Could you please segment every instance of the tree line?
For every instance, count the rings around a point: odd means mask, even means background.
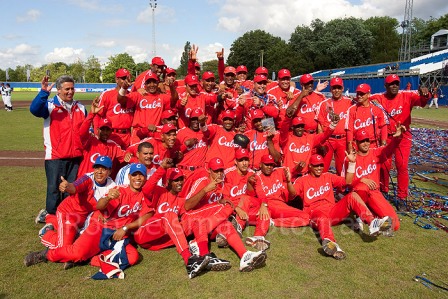
[[[397,61],[401,43],[400,23],[396,18],[385,17],[372,17],[365,20],[352,17],[335,19],[325,23],[319,19],[313,20],[310,26],[298,25],[287,41],[262,30],[255,30],[247,32],[238,38],[232,43],[226,64],[236,66],[243,64],[247,66],[251,76],[256,68],[261,65],[266,66],[271,72],[276,72],[282,68],[289,68],[292,74],[300,74],[318,70]],[[150,67],[149,62],[135,63],[132,57],[126,53],[109,56],[106,66],[102,68],[99,59],[92,55],[85,61],[79,60],[71,65],[64,62],[51,63],[36,67],[30,65],[18,66],[14,69],[8,68],[9,82],[39,82],[48,69],[53,79],[63,74],[70,74],[77,82],[94,83],[114,83],[115,71],[120,68],[128,68],[134,76]],[[412,36],[412,46],[428,45],[432,34],[441,29],[448,29],[448,14],[437,19],[432,17],[428,20],[416,18],[411,22]],[[178,77],[184,77],[187,71],[188,55],[191,45],[188,40],[184,47],[184,51],[177,72]],[[203,71],[209,70],[217,73],[217,59],[208,61],[200,61]],[[6,70],[0,69],[0,81],[6,81]]]

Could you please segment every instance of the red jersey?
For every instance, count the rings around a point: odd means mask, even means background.
[[[252,91],[247,93],[240,95],[246,99],[244,105],[237,105],[236,112],[238,118],[243,118],[246,124],[246,128],[251,129],[252,127],[252,123],[251,110],[257,109],[261,109],[266,116],[271,117],[277,120],[280,112],[278,103],[273,96],[267,94],[257,96],[260,100],[260,104],[255,106],[254,101],[254,95]]]
[[[135,192],[131,190],[129,186],[118,186],[120,195],[117,199],[110,200],[105,210],[101,211],[105,219],[104,226],[111,229],[120,228],[136,220],[142,215],[146,214],[152,211],[147,203],[147,199],[146,199],[141,191]]]
[[[261,171],[257,171],[255,175],[256,176],[255,191],[258,198],[264,203],[266,203],[270,200],[279,200],[284,202],[288,202],[289,193],[287,189],[286,178],[284,172],[284,167],[275,168],[272,173],[268,176],[264,175]]]
[[[345,128],[347,136],[347,142],[352,142],[354,138],[355,132],[363,128],[369,136],[371,141],[382,140],[387,140],[387,131],[385,115],[382,110],[375,106],[371,103],[369,103],[369,106],[365,107],[357,104],[350,107],[347,111],[347,117],[345,123]]]
[[[250,142],[249,147],[250,145],[250,158],[251,162],[249,166],[253,169],[259,169],[261,158],[264,154],[265,155],[269,154],[269,151],[267,143],[267,136],[266,132],[260,132],[254,129],[247,131],[243,134],[249,138]],[[279,145],[279,132],[277,131],[273,139],[273,143],[275,148],[279,152],[281,151]]]
[[[183,189],[182,194],[186,194],[185,199],[187,201],[199,192],[211,182],[208,173],[204,173],[204,175],[198,178],[193,181],[191,180],[187,187]],[[224,197],[222,192],[224,183],[222,183],[216,186],[218,187],[214,190],[206,193],[199,202],[193,209],[198,209],[205,206],[209,204],[217,203],[221,199]]]
[[[205,161],[206,163],[213,158],[218,157],[222,158],[224,163],[224,167],[228,168],[234,165],[235,153],[235,149],[239,146],[233,142],[233,139],[236,134],[234,131],[229,131],[225,130],[222,126],[216,125],[209,125],[208,129],[210,133],[209,136],[209,142],[210,146],[206,153],[206,157]]]
[[[320,103],[326,99],[321,93],[314,91],[312,93],[302,99],[297,111],[296,116],[301,116],[305,121],[305,129],[315,131],[317,130],[317,123],[315,119]]]
[[[279,105],[280,113],[279,115],[280,121],[284,119],[286,114],[286,110],[295,100],[300,94],[302,92],[298,89],[292,86],[287,90],[286,91],[282,90],[278,84],[278,82],[276,82],[276,83],[272,88],[268,89],[267,90],[267,94],[274,98],[274,100],[280,103],[280,102],[283,104]],[[287,97],[287,92],[291,92],[293,94],[293,98],[289,101]]]
[[[249,169],[245,175],[240,174],[236,166],[231,167],[226,169],[224,173],[225,175],[223,193],[224,195],[232,200],[235,206],[237,205],[241,196],[246,194],[247,190],[247,184],[249,177],[256,173],[253,170]]]
[[[181,145],[177,138],[174,147],[169,149],[170,148],[165,147],[162,141],[156,138],[152,137],[148,137],[140,141],[140,142],[133,144],[127,148],[126,153],[132,154],[132,159],[131,157],[130,163],[138,163],[137,155],[138,147],[142,142],[148,142],[153,145],[154,150],[154,154],[153,163],[158,167],[164,158],[176,158],[176,152],[180,150]]]
[[[346,97],[342,97],[341,99],[335,100],[332,98],[324,100],[320,105],[317,111],[316,119],[321,126],[323,130],[329,127],[332,121],[330,118],[330,112],[332,111],[340,117],[340,121],[339,122],[334,130],[333,135],[346,135],[345,126],[345,118],[346,120],[348,115],[347,110],[353,105],[350,99]]]
[[[82,217],[87,217],[92,211],[96,210],[96,206],[99,199],[105,196],[108,192],[108,190],[116,186],[115,182],[109,177],[103,185],[99,185],[99,184],[95,182],[93,173],[87,173],[75,180],[73,183],[76,189],[76,193],[65,198],[60,204],[57,209],[57,211],[62,213],[69,214],[76,214]]]
[[[388,118],[389,123],[388,126],[388,133],[393,134],[396,130],[396,126],[399,121],[408,130],[410,130],[411,118],[411,112],[413,107],[416,106],[424,107],[427,103],[429,99],[429,97],[420,96],[417,91],[399,91],[397,95],[393,98],[388,98],[385,93],[372,95],[370,99],[372,101],[377,101],[383,108]]]
[[[128,100],[126,101],[131,102],[130,106],[127,103],[127,107],[131,107],[129,106],[135,107],[134,119],[133,120],[132,127],[136,128],[140,128],[147,127],[151,124],[158,125],[161,119],[161,115],[163,111],[171,108],[171,99],[169,95],[157,93],[153,94],[146,94],[143,96],[137,92],[132,92],[127,95]]]
[[[112,89],[105,91],[101,94],[99,99],[100,101],[98,105],[99,107],[104,106],[104,108],[97,114],[102,118],[107,118],[111,123],[113,129],[130,129],[131,127],[134,115],[134,105],[131,101],[127,101],[125,107],[122,107],[120,103],[117,102],[118,93],[117,89]]]
[[[336,175],[331,173],[325,172],[327,173],[322,173],[320,177],[314,177],[309,174],[299,178],[294,182],[294,187],[296,191],[298,196],[300,196],[303,202],[303,210],[305,211],[317,209],[323,206],[332,207],[335,205],[335,200],[333,190],[333,188],[342,187],[346,185],[345,178]]]
[[[184,156],[182,160],[178,165],[180,168],[190,166],[199,167],[203,167],[205,164],[205,158],[207,153],[209,141],[208,140],[208,136],[206,136],[202,130],[196,132],[187,127],[184,127],[177,132],[177,138],[182,145]],[[199,142],[190,147],[186,147],[185,142],[187,140],[191,138],[197,138]]]
[[[176,107],[178,111],[179,116],[178,123],[179,128],[188,127],[190,115],[193,110],[197,108],[201,108],[205,112],[207,111],[206,108],[212,106],[216,103],[216,97],[209,96],[205,93],[200,93],[194,97],[188,94],[188,100],[185,106],[182,106],[180,103],[181,99],[186,97],[187,95],[186,93],[182,93],[184,94],[179,95],[179,100]]]

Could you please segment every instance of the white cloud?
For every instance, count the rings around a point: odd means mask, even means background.
[[[136,46],[127,46],[126,48],[125,46],[124,52],[128,53],[133,58],[135,63],[140,63],[146,61],[148,61],[148,51],[140,47]]]
[[[17,22],[21,23],[24,22],[32,22],[37,21],[41,14],[40,10],[32,9],[26,12],[25,15],[16,17]]]
[[[86,55],[83,49],[76,49],[69,47],[65,47],[63,48],[56,48],[51,52],[45,55],[45,61],[49,63],[54,62],[64,62],[68,64],[73,63],[79,59],[82,61],[86,61]]]
[[[154,9],[156,26],[157,28],[157,24],[162,23],[172,23],[175,21],[175,17],[176,15],[175,10],[171,7],[166,6],[158,4],[155,10]],[[137,17],[137,21],[140,23],[152,23],[152,8],[148,5],[145,9],[140,12]]]
[[[13,48],[8,48],[0,51],[0,61],[2,61],[2,68],[14,68],[18,65],[22,65],[29,64],[36,65],[37,61],[36,61],[39,54],[39,47],[34,47],[30,45],[21,43],[17,45]]]

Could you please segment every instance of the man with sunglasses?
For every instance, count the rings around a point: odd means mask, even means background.
[[[414,91],[400,91],[400,78],[395,74],[390,74],[385,79],[385,93],[373,95],[370,100],[380,106],[388,117],[389,123],[387,127],[388,138],[387,143],[392,142],[393,135],[396,131],[397,126],[403,125],[406,129],[400,141],[396,144],[394,153],[395,161],[395,165],[397,169],[397,199],[396,206],[399,211],[403,211],[407,210],[407,202],[409,182],[409,177],[408,164],[412,143],[412,135],[410,129],[412,108],[419,106],[424,108],[431,97],[431,95],[427,87],[421,87],[418,92]],[[389,174],[391,167],[391,157],[383,164],[382,177],[382,191],[387,193],[389,190]]]
[[[104,92],[100,95],[99,100],[98,107],[104,107],[97,114],[94,121],[94,128],[98,128],[100,120],[107,118],[112,123],[112,133],[109,138],[114,141],[124,149],[125,149],[130,145],[131,129],[135,108],[130,101],[126,102],[123,106],[117,101],[118,92],[123,86],[123,84],[126,80],[131,81],[131,74],[127,69],[123,68],[116,71],[115,78],[116,84],[117,84],[115,88]]]
[[[133,85],[132,84],[131,92],[138,91],[144,92],[145,88],[145,77],[150,74],[152,73],[156,74],[156,75],[160,82],[163,78],[166,71],[167,66],[166,65],[163,58],[157,56],[152,58],[151,65],[150,69],[143,72],[138,75]]]

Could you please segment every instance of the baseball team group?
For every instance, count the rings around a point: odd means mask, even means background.
[[[117,69],[116,74],[116,87],[103,93],[93,101],[88,113],[84,105],[74,99],[75,81],[69,76],[61,76],[52,84],[46,75],[41,82],[41,90],[31,103],[30,110],[33,115],[44,119],[45,172],[47,181],[46,206],[37,214],[36,223],[45,223],[38,235],[46,249],[29,253],[24,260],[26,266],[48,261],[63,263],[64,270],[86,261],[100,269],[93,279],[124,278],[124,269],[138,262],[140,258],[138,249],[159,250],[173,245],[184,262],[189,279],[204,272],[229,270],[231,263],[210,252],[210,242],[215,242],[219,248],[230,247],[240,258],[239,270],[245,272],[264,267],[271,244],[266,238],[271,227],[297,227],[310,226],[317,231],[324,253],[336,259],[344,259],[346,254],[336,241],[331,226],[349,221],[354,229],[372,236],[393,236],[401,225],[396,211],[406,211],[409,184],[408,163],[412,142],[410,129],[412,108],[416,106],[424,107],[432,96],[425,87],[417,91],[400,90],[400,78],[392,73],[384,81],[385,93],[372,94],[369,84],[360,84],[356,89],[356,98],[344,97],[344,80],[336,76],[328,82],[315,82],[312,75],[306,73],[300,77],[301,90],[295,87],[288,69],[279,70],[276,81],[269,80],[267,67],[258,67],[252,80],[248,80],[247,66],[225,66],[223,52],[218,52],[218,76],[209,71],[202,72],[197,59],[197,47],[192,48],[188,65],[188,75],[182,80],[176,80],[176,71],[166,65],[162,57],[153,57],[150,69],[133,78],[127,69]],[[394,206],[387,200],[393,156],[397,173],[397,197]],[[247,225],[255,226],[253,236],[242,237]],[[319,92],[330,85],[331,97],[327,98]],[[50,98],[51,89],[56,86],[57,94]]]

